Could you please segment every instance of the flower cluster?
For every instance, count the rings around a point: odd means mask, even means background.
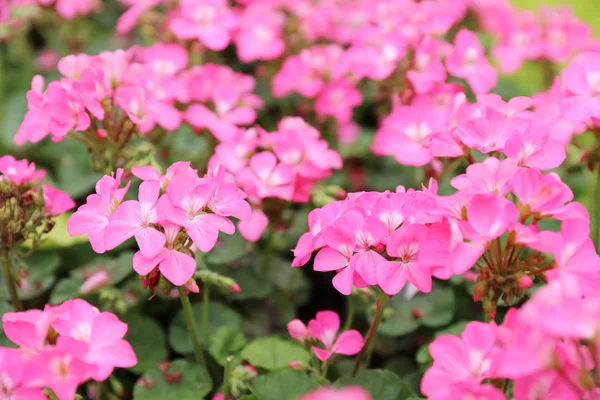
[[[26,160],[17,160],[9,154],[0,158],[0,254],[4,255],[21,245],[28,240],[32,240],[32,246],[37,246],[42,238],[41,234],[47,233],[53,228],[54,224],[52,217],[59,215],[75,207],[75,204],[66,193],[54,188],[48,184],[40,184],[47,171],[36,169],[35,163],[30,163]]]
[[[235,217],[246,221],[251,215],[250,205],[244,200],[245,195],[233,182],[233,178],[227,174],[223,168],[217,166],[201,179],[196,170],[192,169],[189,162],[178,162],[169,167],[165,175],[161,175],[152,167],[137,167],[131,172],[143,182],[139,185],[138,200],[123,201],[131,182],[120,188],[124,170],[119,169],[114,176],[105,175],[96,185],[96,193],[89,196],[84,204],[69,219],[68,230],[71,235],[87,234],[94,251],[101,253],[113,249],[134,236],[140,250],[134,255],[133,266],[136,272],[145,277],[144,286],[155,290],[161,275],[175,286],[187,285],[190,290],[199,291],[192,277],[196,269],[194,251],[208,252],[215,246],[219,232],[233,235],[235,228],[229,217]]]
[[[67,56],[59,61],[58,68],[63,77],[59,80],[51,82],[44,91],[44,79],[37,75],[32,82],[32,88],[28,93],[28,111],[15,137],[15,143],[21,144],[27,141],[38,142],[48,135],[56,142],[63,140],[69,134],[83,142],[96,157],[92,164],[95,170],[101,171],[112,170],[115,166],[127,166],[148,164],[148,156],[146,147],[126,146],[137,136],[146,136],[157,129],[168,132],[176,130],[185,119],[197,128],[206,127],[218,138],[222,140],[229,138],[235,133],[237,125],[245,125],[253,123],[256,117],[254,108],[262,106],[257,97],[250,94],[254,87],[254,79],[247,75],[235,73],[227,67],[208,64],[201,67],[188,69],[188,52],[179,45],[159,43],[147,48],[136,47],[92,56],[83,54]],[[179,109],[189,103],[193,103],[185,113]]]
[[[451,335],[445,335],[438,338],[430,345],[430,351],[434,360],[433,365],[424,376],[422,383],[422,392],[431,398],[442,399],[447,393],[488,395],[490,399],[505,399],[504,394],[492,386],[483,384],[483,380],[502,383],[506,388],[512,380],[514,399],[521,400],[534,398],[555,399],[576,399],[593,398],[600,393],[594,382],[593,369],[598,367],[598,340],[599,324],[597,292],[583,298],[575,283],[563,281],[555,281],[539,289],[523,307],[509,310],[502,324],[497,325],[472,322],[467,325],[461,338]]]
[[[265,199],[278,199],[290,202],[309,202],[311,191],[315,183],[330,176],[333,170],[342,168],[342,160],[338,153],[330,148],[317,130],[298,117],[286,117],[279,122],[277,131],[268,132],[258,127],[239,131],[235,137],[218,145],[209,161],[209,166],[222,165],[234,175],[238,184],[248,196],[254,207],[252,220],[239,222],[240,233],[248,240],[257,241],[268,224],[268,211],[262,204]]]
[[[128,368],[137,365],[137,359],[130,344],[123,339],[127,331],[127,325],[121,321],[113,313],[103,312],[83,300],[69,300],[58,306],[46,306],[44,310],[29,310],[24,312],[6,313],[2,316],[3,330],[7,337],[20,348],[0,348],[0,375],[2,382],[0,393],[8,398],[37,399],[47,399],[42,389],[50,389],[59,400],[72,400],[79,385],[91,379],[98,381],[107,380],[115,367]]]
[[[300,320],[296,319],[291,321],[286,325],[290,336],[303,345],[309,346],[318,359],[324,362],[331,358],[333,354],[354,355],[359,353],[363,347],[364,343],[360,332],[352,329],[344,331],[338,335],[340,328],[340,318],[334,311],[321,311],[316,314],[315,319],[309,321],[308,326],[305,326]],[[315,345],[320,343],[324,348],[318,347]]]

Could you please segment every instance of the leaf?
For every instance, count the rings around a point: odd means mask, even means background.
[[[209,330],[212,334],[219,328],[223,326],[231,326],[238,329],[242,328],[242,317],[236,312],[227,306],[217,302],[211,302],[209,305],[209,315],[208,320]],[[193,345],[189,337],[187,327],[182,310],[180,310],[175,317],[172,322],[169,329],[169,345],[177,352],[183,354],[188,354],[193,352]],[[192,308],[199,335],[204,344],[208,341],[203,337],[202,320],[202,303],[195,303]]]
[[[56,187],[67,192],[73,198],[77,198],[88,194],[102,175],[92,172],[89,164],[88,153],[84,145],[71,139],[61,142],[62,149],[61,156],[54,161],[56,173]]]
[[[240,286],[241,292],[237,293],[228,293],[229,298],[240,301],[251,299],[261,299],[266,297],[272,293],[273,287],[271,280],[265,278],[264,274],[258,271],[258,263],[254,261],[254,263],[235,268],[228,266],[220,268],[217,268],[218,271],[236,281]]]
[[[387,335],[394,336],[402,336],[417,330],[421,325],[434,328],[442,326],[451,322],[455,312],[455,296],[451,287],[437,283],[432,289],[431,293],[425,294],[420,293],[408,300],[399,295],[394,296],[388,303],[392,311],[390,316],[380,325],[380,332]]]
[[[362,387],[368,391],[373,399],[380,400],[405,400],[414,395],[407,383],[403,382],[398,376],[391,372],[386,370],[373,369],[360,371],[355,377],[350,376],[342,377],[334,383],[334,387],[358,386]]]
[[[311,358],[311,354],[297,343],[276,337],[266,337],[257,339],[248,345],[242,352],[240,356],[243,360],[246,360],[256,367],[260,367],[269,370],[275,370],[287,367],[291,361],[299,361],[305,364],[309,363]]]
[[[204,398],[212,389],[213,385],[210,376],[204,367],[190,363],[184,360],[174,360],[164,372],[158,367],[152,369],[146,372],[136,383],[134,389],[133,398],[137,400],[196,400]]]
[[[318,386],[317,382],[311,378],[304,372],[288,369],[285,369],[268,374],[260,375],[255,378],[252,384],[253,393],[258,400],[295,400],[301,395],[316,389]]]
[[[246,340],[243,333],[238,328],[231,326],[222,326],[213,333],[209,339],[208,350],[210,353],[220,365],[224,366],[226,362],[226,358],[231,355],[235,355],[244,347]]]
[[[128,324],[128,330],[126,339],[131,344],[138,359],[137,365],[129,369],[138,375],[156,366],[161,362],[168,358],[168,349],[166,343],[166,335],[163,329],[154,319],[136,314],[124,316],[123,321]]]
[[[206,260],[209,265],[225,264],[229,264],[241,258],[245,255],[250,252],[251,244],[243,238],[238,232],[232,235],[220,235],[216,245],[206,256]]]
[[[6,336],[4,332],[2,324],[0,324],[0,346],[5,347],[17,347],[17,345],[10,341]],[[4,315],[5,313],[12,312],[14,311],[12,306],[6,302],[2,301],[1,303],[0,301],[0,315]]]
[[[67,278],[59,281],[56,286],[52,290],[49,302],[50,304],[55,305],[59,304],[71,298],[75,297],[79,297],[79,290],[81,286],[81,282],[77,280],[71,278]]]
[[[53,218],[55,225],[54,227],[47,236],[42,245],[42,249],[52,249],[60,247],[70,247],[77,244],[89,242],[86,235],[82,235],[74,237],[70,236],[67,230],[67,224],[72,213],[65,213]]]

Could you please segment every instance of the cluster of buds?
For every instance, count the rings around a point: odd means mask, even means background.
[[[12,250],[27,242],[33,248],[38,247],[45,235],[55,226],[52,217],[60,214],[74,207],[74,202],[64,193],[46,184],[40,185],[40,181],[45,175],[45,171],[36,169],[34,163],[30,163],[26,160],[17,160],[11,156],[7,155],[0,158],[0,254],[7,255]]]

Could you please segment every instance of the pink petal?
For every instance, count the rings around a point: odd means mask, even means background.
[[[163,248],[166,242],[166,237],[163,233],[155,229],[150,227],[146,227],[141,230],[135,234],[135,238],[142,254],[146,257],[151,258],[157,255]]]
[[[332,352],[347,355],[354,355],[359,353],[364,346],[364,342],[362,337],[360,333],[356,330],[349,330],[343,332],[340,334],[332,348]]]
[[[196,261],[189,255],[173,250],[169,250],[164,258],[161,262],[159,268],[163,276],[176,286],[184,285],[193,275],[196,269]]]
[[[314,270],[322,272],[329,271],[337,270],[348,266],[348,259],[343,255],[337,251],[329,247],[325,247],[318,252],[315,258],[314,265]]]

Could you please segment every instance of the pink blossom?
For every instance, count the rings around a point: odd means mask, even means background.
[[[239,177],[242,182],[242,186],[245,191],[250,194],[256,194],[259,198],[276,197],[286,200],[291,200],[294,194],[293,177],[293,172],[291,168],[288,164],[278,161],[276,156],[271,152],[267,151],[263,151],[252,156],[249,162],[249,167],[244,170]]]
[[[188,254],[181,252],[174,248],[174,242],[181,229],[178,225],[163,223],[162,225],[164,229],[166,238],[166,247],[160,248],[156,254],[151,258],[147,258],[141,251],[135,252],[133,260],[133,268],[140,275],[144,276],[151,272],[155,267],[158,267],[162,275],[172,283],[177,286],[183,285],[191,279],[196,269],[196,262],[194,258]]]
[[[109,273],[105,270],[99,269],[86,278],[86,279],[79,289],[79,293],[86,294],[95,291],[109,284],[111,278]]]
[[[294,319],[287,324],[287,329],[290,336],[295,340],[302,344],[305,341],[312,338],[313,336],[306,326],[298,319]]]
[[[407,72],[407,78],[410,82],[416,93],[421,94],[429,93],[437,84],[443,83],[446,79],[446,70],[441,60],[442,56],[446,51],[448,44],[432,37],[427,37],[417,48],[414,57],[414,68]]]
[[[463,28],[458,33],[455,38],[454,44],[455,48],[446,60],[446,66],[450,74],[460,78],[465,78],[475,93],[487,93],[496,85],[497,79],[497,72],[490,64],[485,57],[484,49],[473,32]]]
[[[56,346],[48,349],[35,358],[29,365],[30,373],[52,390],[60,400],[72,400],[79,385],[93,377],[98,371],[94,365],[83,360],[84,359],[89,347],[86,343],[67,337],[60,336],[57,340]]]
[[[137,365],[137,359],[130,344],[123,339],[127,331],[127,325],[119,320],[113,313],[102,312],[82,299],[73,299],[65,302],[55,310],[55,320],[51,323],[59,335],[59,339],[69,338],[85,344],[86,351],[82,354],[82,361],[97,367],[91,376],[96,380],[104,380],[108,378],[115,367],[129,368]]]
[[[426,293],[430,292],[432,287],[431,270],[430,268],[419,263],[420,247],[421,243],[427,232],[427,227],[423,225],[405,223],[389,237],[387,244],[387,254],[394,259],[386,263],[377,269],[377,282],[384,292],[390,295],[395,295],[404,287],[407,281],[414,285],[418,290]]]
[[[9,339],[18,345],[23,353],[30,356],[37,354],[45,348],[46,341],[52,317],[51,313],[39,310],[30,310],[23,312],[6,313],[2,316],[3,328],[6,335]]]
[[[163,233],[156,229],[153,225],[158,223],[159,219],[156,206],[160,192],[160,181],[152,180],[143,182],[139,188],[139,201],[130,200],[121,203],[109,217],[109,222],[104,231],[104,243],[106,250],[111,250],[132,237],[135,237],[142,253],[148,257],[153,257],[163,246],[165,242],[165,237]]]
[[[47,184],[43,184],[42,189],[44,200],[46,210],[50,213],[51,216],[57,216],[65,212],[70,210],[75,207],[75,202],[70,198],[68,194],[60,190],[54,188]]]
[[[240,233],[245,239],[251,242],[255,242],[259,240],[262,234],[268,225],[268,218],[266,214],[261,210],[254,210],[252,214],[250,219],[246,221],[240,221],[237,226]]]
[[[571,95],[566,101],[567,108],[566,112],[577,116],[579,120],[587,121],[592,118],[600,119],[600,54],[594,53],[583,53],[572,61],[568,67],[563,71],[561,76],[567,90]]]
[[[119,87],[115,95],[115,101],[127,114],[127,115],[134,124],[138,125],[141,133],[149,133],[157,124],[168,131],[176,130],[180,125],[183,118],[181,112],[172,105],[166,102],[161,101],[148,91],[143,88],[130,86]]]
[[[310,393],[304,395],[298,400],[371,400],[371,397],[365,389],[357,386],[348,386],[348,387],[337,389],[326,387],[320,388]]]
[[[124,188],[119,188],[123,173],[123,169],[118,169],[116,175],[112,176],[106,175],[99,180],[96,185],[96,193],[87,197],[86,204],[82,205],[78,209],[70,218],[67,225],[68,232],[72,236],[87,234],[93,249],[98,253],[104,253],[106,249],[104,242],[104,233],[109,221],[109,217],[116,209],[128,190],[130,182],[127,183]]]
[[[235,42],[238,56],[241,62],[247,63],[259,60],[271,60],[277,58],[282,55],[285,49],[285,43],[283,39],[282,30],[285,19],[283,14],[263,3],[255,2],[254,5],[245,8],[240,19],[240,31],[235,37]]]
[[[526,206],[531,213],[539,213],[543,215],[552,215],[558,211],[564,209],[565,204],[573,199],[573,194],[570,188],[565,183],[561,182],[560,177],[554,173],[542,174],[539,170],[532,168],[520,168],[514,176],[512,191],[518,199],[521,206]]]
[[[443,112],[436,108],[428,98],[421,101],[416,102],[409,106],[400,106],[394,109],[390,115],[383,122],[382,126],[376,133],[372,149],[376,155],[393,155],[399,163],[406,165],[422,166],[428,164],[433,158],[430,146],[431,137],[447,122]]]
[[[476,195],[466,207],[468,221],[462,221],[461,228],[465,237],[476,242],[488,242],[499,237],[516,223],[519,213],[517,208],[513,203],[506,199],[492,195]]]
[[[354,87],[349,81],[341,79],[326,85],[318,96],[315,102],[315,110],[318,115],[325,116],[331,116],[341,123],[346,123],[352,119],[352,109],[360,105],[363,100],[362,95],[359,90]]]
[[[360,352],[364,344],[361,334],[355,330],[346,330],[338,335],[340,324],[339,316],[334,311],[321,311],[316,314],[316,318],[309,322],[308,328],[313,336],[326,348],[323,349],[312,345],[312,350],[321,361],[327,361],[334,353],[346,355],[354,355]]]
[[[508,159],[502,160],[492,157],[488,157],[481,163],[476,163],[468,166],[465,174],[459,175],[453,178],[450,183],[454,188],[474,194],[477,193],[494,193],[500,196],[505,196],[511,189],[514,176],[518,169],[516,161]]]
[[[46,172],[42,170],[37,170],[34,162],[29,163],[27,160],[16,160],[12,155],[6,155],[0,158],[0,174],[1,172],[0,180],[8,180],[18,185],[29,182],[36,183],[45,177]]]
[[[513,132],[506,142],[504,148],[504,152],[508,158],[517,159],[520,166],[526,166],[536,168],[543,170],[552,169],[560,166],[566,158],[566,154],[565,147],[559,142],[550,136],[549,127],[543,124],[540,125],[532,124],[527,131],[521,132],[517,130]]]
[[[0,395],[3,399],[26,400],[45,400],[46,396],[40,387],[32,387],[31,383],[36,377],[32,374],[27,366],[23,361],[20,353],[17,349],[0,348],[0,381],[2,384],[0,387]]]
[[[173,16],[170,22],[170,29],[179,39],[196,39],[209,49],[217,51],[223,50],[227,47],[231,40],[233,31],[238,25],[237,19],[232,10],[230,10],[226,1],[222,0],[181,0],[177,14]]]
[[[130,6],[129,9],[118,18],[116,26],[116,31],[120,34],[127,34],[132,30],[145,12],[164,2],[166,0],[130,0],[128,2]]]
[[[421,383],[421,391],[426,395],[431,396],[451,385],[464,383],[469,384],[478,384],[486,378],[493,377],[496,366],[495,346],[496,338],[493,326],[479,322],[470,322],[463,332],[461,338],[451,335],[443,335],[436,338],[429,348],[433,361],[433,365],[425,374]]]
[[[470,383],[459,383],[449,385],[434,393],[427,399],[436,400],[454,399],[459,400],[505,400],[507,399],[504,393],[499,389],[491,385],[481,385]]]

